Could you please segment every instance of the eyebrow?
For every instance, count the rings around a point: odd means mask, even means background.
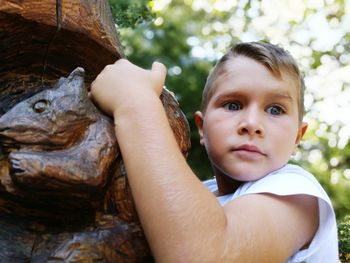
[[[291,101],[293,101],[293,98],[289,92],[283,91],[277,90],[279,91],[273,91],[268,94],[269,97],[275,99],[281,99]],[[245,96],[245,92],[243,91],[228,91],[230,92],[225,92],[217,94],[217,96],[214,96],[218,99],[221,98],[238,97]]]
[[[271,95],[274,99],[275,98],[285,99],[288,100],[293,101],[293,98],[290,93],[281,91],[276,91],[278,92],[272,92]]]

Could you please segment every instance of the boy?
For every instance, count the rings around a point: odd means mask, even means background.
[[[284,50],[273,45],[260,43],[241,43],[231,50],[221,59],[209,77],[203,95],[202,112],[196,112],[195,119],[200,136],[200,141],[206,148],[216,179],[205,182],[203,186],[186,163],[180,151],[167,121],[159,96],[165,79],[166,69],[161,63],[153,63],[151,72],[140,68],[123,59],[104,69],[92,85],[92,96],[101,109],[114,117],[116,133],[125,164],[137,211],[155,259],[160,262],[337,262],[337,239],[335,217],[329,198],[314,178],[301,168],[287,164],[289,158],[300,141],[308,126],[302,122],[303,110],[303,82],[295,62]]]

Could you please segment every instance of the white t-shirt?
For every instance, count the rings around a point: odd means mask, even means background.
[[[330,199],[322,187],[313,175],[296,165],[287,164],[280,169],[273,172],[258,180],[244,183],[232,194],[218,197],[219,204],[224,205],[228,202],[246,194],[267,193],[283,196],[303,194],[314,196],[318,198],[319,210],[319,227],[313,239],[308,248],[296,252],[286,263],[306,262],[315,263],[334,263],[339,262],[338,247],[337,226],[334,211]],[[215,179],[211,179],[202,183],[212,192],[219,190]]]

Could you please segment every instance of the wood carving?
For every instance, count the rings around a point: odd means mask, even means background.
[[[113,121],[98,110],[89,99],[87,94],[90,83],[105,65],[123,57],[114,29],[108,5],[105,1],[83,0],[28,0],[24,1],[0,0],[0,262],[152,262],[152,256],[150,252],[135,210],[122,159],[114,133]],[[161,98],[175,136],[184,155],[190,150],[188,124],[175,98],[167,90],[163,90]]]

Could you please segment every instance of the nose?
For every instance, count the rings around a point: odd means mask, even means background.
[[[244,111],[241,117],[241,119],[238,125],[237,130],[237,131],[239,135],[243,135],[256,136],[263,137],[265,132],[264,130],[263,123],[263,118],[262,113],[260,113],[258,109],[254,107],[252,107],[245,110]]]

